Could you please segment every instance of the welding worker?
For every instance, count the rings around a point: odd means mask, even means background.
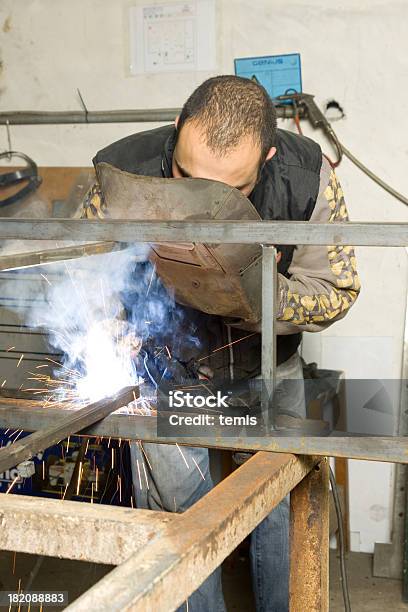
[[[97,153],[93,163],[107,162],[125,171],[141,175],[171,178],[192,177],[221,181],[240,190],[252,203],[264,220],[287,220],[332,223],[348,221],[348,216],[341,186],[329,162],[322,154],[320,146],[311,139],[277,128],[276,115],[272,102],[263,87],[251,80],[227,75],[208,79],[195,90],[185,104],[175,124],[135,134],[116,142]],[[280,398],[285,412],[301,417],[306,416],[302,364],[298,351],[302,331],[319,332],[346,315],[358,296],[360,287],[353,248],[349,246],[279,246],[280,260],[278,265],[277,360],[277,382],[291,378],[300,383],[289,386]],[[142,490],[135,482],[135,492],[139,506],[157,510],[183,512],[212,488],[207,449],[183,447],[184,458],[191,468],[187,470],[178,448],[172,445],[144,444],[144,452],[152,469],[149,487]],[[284,612],[288,611],[289,537],[288,530],[289,504],[285,498],[252,533],[250,553],[256,608],[260,612]],[[218,375],[234,372],[235,378],[253,377],[260,374],[260,334],[255,334],[231,346],[230,350],[218,351],[209,364]],[[221,584],[221,574],[218,568],[188,599],[189,612],[211,612],[225,610]],[[247,331],[234,328],[219,318],[208,316],[207,330],[215,348],[249,335]],[[88,217],[103,210],[103,194],[96,185],[85,202],[85,212]],[[133,459],[142,451],[135,448]]]

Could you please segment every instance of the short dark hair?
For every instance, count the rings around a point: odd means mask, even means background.
[[[259,84],[252,80],[231,75],[224,75],[211,78],[203,82],[190,96],[182,108],[177,128],[178,135],[185,123],[194,122],[203,128],[207,146],[214,152],[222,156],[237,146],[243,137],[251,136],[260,147],[262,160],[264,160],[269,150],[275,143],[277,122],[275,109],[271,99],[264,88]]]

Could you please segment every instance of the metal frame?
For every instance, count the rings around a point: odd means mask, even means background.
[[[311,610],[328,611],[328,467],[325,459],[314,469],[319,461],[315,456],[301,457],[260,452],[183,514],[162,517],[167,523],[156,531],[148,545],[142,544],[142,550],[133,554],[67,609],[79,611],[96,607],[100,610],[175,610],[283,498],[292,490],[290,606],[292,612]],[[1,219],[0,239],[85,239],[92,234],[93,239],[126,242],[212,242],[276,244],[346,244],[376,246],[408,246],[408,224],[311,224],[307,222],[174,222],[53,220]],[[330,455],[408,463],[408,446],[405,438],[285,438],[276,435],[260,439],[174,439],[183,444],[284,452],[291,448],[300,454]],[[274,247],[263,246],[263,315],[262,373],[273,382],[275,353],[274,317],[276,266]],[[173,440],[158,440],[153,431],[155,419],[111,414],[103,422],[84,431],[87,435],[110,430],[113,436],[169,442]],[[21,530],[25,520],[34,529],[37,522],[32,509],[9,497],[6,504],[0,502],[0,522],[15,550],[25,550]],[[62,520],[59,555],[76,558],[79,540],[66,536],[68,520]],[[0,409],[3,418],[28,425],[30,420],[25,405],[11,415]],[[128,510],[136,525],[143,526],[145,519],[140,510]],[[31,427],[41,419],[56,420],[42,409],[31,420]],[[43,554],[56,554],[44,536],[39,547]],[[50,521],[55,521],[54,501],[44,501]],[[94,529],[93,533],[100,553],[101,541],[106,543],[105,534]],[[101,522],[120,516],[115,509],[108,507]],[[71,502],[57,502],[69,516]],[[92,509],[82,508],[81,513],[91,515]],[[97,518],[94,514],[92,525],[96,526]],[[13,522],[7,516],[20,518]]]
[[[245,451],[263,451],[349,458],[373,461],[383,461],[401,464],[408,464],[408,442],[406,436],[348,436],[336,431],[336,435],[325,437],[291,435],[287,437],[278,432],[271,432],[268,437],[249,438],[228,436],[223,438],[218,436],[210,437],[158,438],[156,419],[150,416],[111,414],[111,415],[81,431],[81,435],[118,438],[125,440],[139,440],[158,443],[178,443],[182,445],[197,446]],[[55,408],[41,408],[41,402],[0,397],[0,428],[13,428],[28,431],[43,430],[53,425],[58,417]],[[63,416],[59,410],[58,416]]]

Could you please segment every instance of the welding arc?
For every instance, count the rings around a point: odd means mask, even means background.
[[[138,387],[126,387],[117,394],[76,410],[65,411],[64,415],[59,417],[58,421],[53,425],[42,431],[38,431],[8,446],[0,449],[0,473],[5,471],[24,461],[29,459],[38,452],[43,450],[54,444],[58,443],[72,434],[80,431],[101,420],[116,410],[134,401],[134,392],[139,396],[139,391]]]

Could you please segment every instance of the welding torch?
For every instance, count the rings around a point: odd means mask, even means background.
[[[300,132],[299,117],[306,117],[310,122],[314,129],[322,129],[334,146],[337,152],[337,158],[335,162],[331,162],[332,167],[337,167],[341,162],[343,154],[343,148],[336,135],[331,125],[321,110],[316,103],[312,94],[292,92],[294,93],[286,93],[274,98],[283,105],[288,102],[292,104],[293,108],[293,117]]]

